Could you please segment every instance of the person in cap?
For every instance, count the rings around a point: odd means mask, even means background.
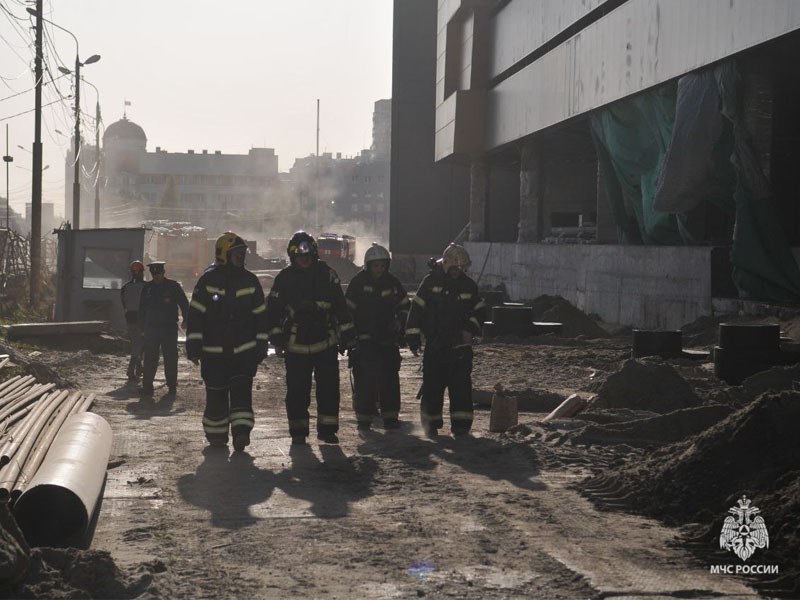
[[[128,381],[134,381],[142,375],[142,363],[143,335],[139,323],[139,310],[142,291],[145,284],[144,279],[144,265],[140,260],[135,260],[129,265],[131,279],[122,286],[121,293],[121,300],[131,346],[131,354],[127,370]]]
[[[370,429],[375,415],[379,407],[385,430],[399,428],[400,394],[399,371],[401,360],[398,343],[402,338],[409,307],[408,295],[399,280],[389,272],[390,258],[388,250],[374,242],[364,255],[364,267],[349,283],[345,297],[347,304],[353,315],[357,333],[357,346],[349,352],[349,363],[352,368],[354,380],[354,406],[359,430],[365,431]]]
[[[290,264],[277,275],[267,299],[267,313],[270,341],[285,359],[287,392],[286,404],[289,429],[293,445],[304,445],[309,434],[309,412],[312,374],[316,382],[317,418],[317,438],[324,443],[338,444],[340,392],[337,349],[343,353],[355,344],[355,328],[347,308],[338,276],[327,264],[319,260],[316,240],[304,231],[298,231],[292,236],[287,247]]]
[[[406,339],[412,352],[417,355],[421,346],[421,336],[425,338],[423,361],[423,378],[420,413],[422,424],[427,436],[434,439],[443,425],[444,392],[447,388],[450,403],[451,431],[455,437],[468,436],[473,420],[471,374],[473,362],[472,339],[481,334],[481,325],[485,319],[485,303],[478,293],[478,286],[465,272],[471,263],[468,253],[462,246],[451,243],[422,282],[411,304],[406,327]]]
[[[175,395],[177,386],[178,340],[178,308],[185,320],[188,310],[188,300],[180,284],[176,281],[166,278],[165,273],[165,262],[155,261],[148,264],[152,279],[143,286],[139,311],[139,321],[144,333],[144,352],[142,390],[142,396],[151,396],[154,390],[153,384],[159,361],[159,353],[163,354],[164,362],[164,372],[169,393]]]
[[[189,360],[201,366],[201,373],[206,389],[206,403],[203,418],[203,426],[206,438],[213,447],[227,447],[230,433],[235,451],[242,452],[250,443],[250,435],[254,425],[254,416],[252,406],[252,384],[258,365],[266,358],[268,341],[265,304],[263,290],[257,277],[245,268],[247,245],[241,237],[232,232],[226,232],[217,239],[215,246],[215,263],[206,270],[197,282],[192,295],[187,323],[186,349]]]

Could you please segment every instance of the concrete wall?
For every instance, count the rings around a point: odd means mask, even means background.
[[[631,95],[800,28],[800,3],[795,0],[629,0],[540,58],[490,89],[487,100],[486,150],[493,149],[573,117]],[[515,28],[506,27],[510,35],[496,39],[495,56],[519,56],[514,50],[529,33],[528,29],[541,27],[537,19],[526,29],[516,22],[525,3],[517,1],[506,5],[495,18],[499,26],[508,21],[515,23]],[[506,19],[506,10],[513,19]]]
[[[469,220],[469,166],[454,164],[436,164],[434,160],[435,96],[436,74],[436,32],[437,4],[428,0],[394,0],[392,119],[390,197],[390,248],[394,254],[438,254],[462,230]]]
[[[587,313],[596,313],[606,322],[649,328],[677,328],[702,316],[711,314],[711,249],[707,247],[651,247],[596,245],[485,243],[465,243],[472,259],[471,275],[475,278],[480,277],[480,286],[504,283],[511,299],[518,300],[532,299],[544,294],[561,296]]]

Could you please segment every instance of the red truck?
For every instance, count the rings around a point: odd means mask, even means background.
[[[317,240],[318,246],[318,251],[320,258],[324,260],[332,257],[344,259],[353,262],[355,261],[355,247],[356,241],[355,237],[348,235],[340,235],[333,233],[322,233]]]

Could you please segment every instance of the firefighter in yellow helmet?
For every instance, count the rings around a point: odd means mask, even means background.
[[[201,363],[201,374],[206,386],[206,403],[203,420],[205,434],[211,446],[227,447],[229,432],[233,440],[234,451],[242,452],[250,442],[250,434],[254,424],[252,405],[252,380],[260,363],[267,355],[266,307],[262,287],[256,276],[245,268],[246,244],[242,238],[230,231],[217,238],[215,249],[215,263],[206,270],[195,286],[189,308],[186,345],[188,358],[196,364]]]
[[[364,255],[364,269],[353,278],[347,288],[346,301],[354,317],[358,338],[357,348],[350,352],[349,361],[354,377],[354,405],[359,431],[369,430],[378,406],[382,417],[384,429],[394,429],[399,427],[400,393],[399,372],[401,360],[398,343],[401,339],[409,307],[408,295],[399,280],[389,272],[390,258],[388,250],[374,242]]]
[[[267,301],[267,307],[270,341],[285,358],[287,392],[286,405],[290,433],[293,445],[304,445],[309,434],[309,413],[312,373],[316,382],[317,418],[317,438],[324,443],[338,444],[340,392],[337,349],[342,353],[355,343],[355,327],[348,311],[337,273],[325,263],[319,260],[316,240],[304,231],[298,231],[292,236],[287,247],[290,264],[276,276]]]
[[[451,244],[445,249],[442,257],[423,280],[411,305],[406,328],[406,338],[410,348],[416,356],[421,346],[421,334],[425,339],[423,362],[423,382],[420,415],[426,435],[434,439],[443,424],[443,397],[446,388],[450,399],[450,417],[452,434],[457,437],[469,434],[473,419],[471,375],[473,361],[472,340],[481,333],[481,325],[485,319],[485,302],[479,297],[477,285],[465,272],[471,263],[468,253],[461,245]]]

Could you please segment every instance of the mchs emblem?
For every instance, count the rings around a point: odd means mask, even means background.
[[[756,548],[769,548],[769,536],[763,517],[757,516],[760,511],[756,506],[750,506],[751,500],[743,495],[738,501],[738,505],[729,509],[731,516],[725,517],[720,536],[720,548],[732,551],[744,561],[754,554]]]

